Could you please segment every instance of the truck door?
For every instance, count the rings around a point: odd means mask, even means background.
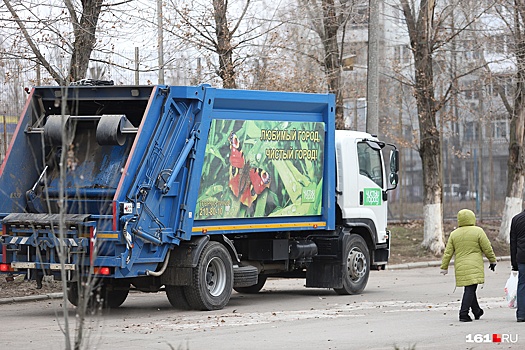
[[[372,211],[375,220],[377,232],[377,243],[382,243],[386,241],[387,237],[386,233],[387,205],[383,200],[383,192],[385,184],[385,172],[382,159],[381,146],[376,142],[368,140],[364,140],[357,143],[358,159],[359,166],[358,187],[360,195],[360,205],[368,210]]]

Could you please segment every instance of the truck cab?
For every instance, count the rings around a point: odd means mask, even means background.
[[[364,132],[345,130],[336,130],[335,135],[337,170],[337,185],[336,190],[338,211],[337,224],[351,229],[355,233],[359,233],[366,241],[369,251],[374,253],[371,258],[373,267],[384,269],[389,257],[390,241],[390,233],[387,229],[387,209],[388,191],[394,189],[397,183],[398,156],[395,148],[382,142],[375,136]],[[383,151],[387,147],[391,147],[391,174],[397,175],[393,177],[387,176]],[[357,169],[355,172],[349,169]]]

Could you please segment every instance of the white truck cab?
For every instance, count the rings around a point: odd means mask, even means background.
[[[389,144],[392,148],[390,163],[391,176],[388,176],[385,167],[385,162],[382,150],[387,145],[375,136],[365,132],[342,130],[337,130],[335,136],[337,167],[337,204],[340,210],[340,215],[337,219],[339,225],[351,228],[355,232],[360,232],[367,242],[370,251],[377,251],[372,260],[372,265],[384,267],[389,257],[390,239],[390,234],[387,228],[387,202],[388,198],[387,191],[394,189],[397,185],[398,153],[394,146]]]

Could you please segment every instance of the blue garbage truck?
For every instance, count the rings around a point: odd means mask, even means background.
[[[258,293],[268,278],[306,278],[306,287],[330,288],[339,294],[361,293],[367,285],[370,269],[384,269],[389,257],[391,235],[387,227],[387,205],[390,191],[397,186],[399,162],[397,148],[368,133],[335,129],[335,100],[332,94],[320,94],[219,89],[208,86],[114,86],[45,86],[32,88],[0,170],[0,218],[2,226],[0,258],[0,274],[23,274],[40,284],[45,275],[67,282],[67,299],[75,306],[95,298],[108,307],[118,307],[125,301],[130,289],[146,292],[165,291],[171,305],[180,309],[213,310],[224,308],[233,293]]]

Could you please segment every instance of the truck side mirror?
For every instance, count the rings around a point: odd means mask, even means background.
[[[390,173],[389,180],[391,185],[392,184],[393,186],[397,186],[398,182],[398,174],[396,173]]]
[[[390,167],[391,173],[397,173],[399,170],[399,152],[396,148],[395,150],[392,150],[390,154]],[[397,184],[397,180],[396,178],[396,182]],[[392,177],[391,180],[392,182]]]

